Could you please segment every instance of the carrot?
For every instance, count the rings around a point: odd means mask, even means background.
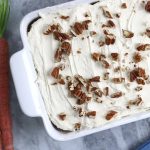
[[[13,144],[12,135],[12,129],[10,112],[9,99],[9,66],[8,49],[8,44],[6,40],[2,38],[0,40],[0,129],[2,137],[1,136],[2,142],[2,143],[4,150],[13,150],[13,149],[12,142]]]

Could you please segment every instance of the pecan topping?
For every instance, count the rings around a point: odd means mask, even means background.
[[[126,9],[127,8],[127,4],[126,3],[122,3],[121,8]]]
[[[100,61],[101,59],[101,54],[99,53],[94,52],[96,53],[92,53],[92,55],[91,55],[93,60],[96,61]]]
[[[142,79],[138,79],[140,78],[136,79],[136,82],[139,84],[145,85],[145,81]]]
[[[62,113],[61,112],[58,116],[60,120],[64,121],[66,117],[66,114]]]
[[[59,41],[71,40],[70,39],[70,38],[68,34],[59,32],[57,31],[55,31],[54,34],[55,39]]]
[[[90,79],[89,78],[89,82],[100,82],[100,76],[96,76]]]
[[[111,96],[111,98],[118,98],[122,96],[122,92],[115,92],[117,93],[113,93]]]
[[[65,20],[71,18],[68,16],[61,16],[60,18]]]
[[[114,72],[119,72],[121,69],[121,67],[119,66],[115,68],[114,67]]]
[[[47,31],[44,32],[45,35],[48,35],[54,32],[55,31],[59,31],[60,30],[60,26],[57,24],[58,25],[52,24],[54,25],[49,25]]]
[[[58,79],[58,83],[64,85],[65,85],[65,83],[64,79],[60,78],[62,79]]]
[[[52,70],[51,75],[51,76],[57,79],[58,79],[59,75],[59,67],[56,67]]]
[[[150,50],[150,44],[139,44],[139,46],[137,48],[138,51],[141,51]]]
[[[104,92],[100,91],[102,90],[96,87],[94,87],[90,90],[94,92],[94,94],[100,97],[102,97],[103,93]]]
[[[143,102],[143,101],[141,97],[137,97],[135,100],[129,101],[129,105],[134,105],[138,106],[142,104]]]
[[[95,117],[96,115],[96,111],[89,111],[91,112],[87,112],[86,115],[86,116],[91,117]]]
[[[126,30],[122,30],[123,32],[123,36],[126,38],[132,38],[134,35],[134,33],[130,31]]]
[[[135,88],[135,91],[141,91],[143,89],[142,86],[139,86]]]
[[[102,7],[103,13],[105,17],[113,19],[111,18],[113,18],[111,13],[109,12],[107,7],[105,6],[106,7]]]
[[[118,112],[112,110],[108,112],[105,118],[107,119],[105,120],[111,120],[117,113]]]
[[[105,60],[101,60],[101,63],[104,68],[108,69],[110,66],[110,64]]]
[[[145,6],[145,10],[148,12],[150,12],[150,1],[148,1]]]
[[[142,55],[141,57],[140,53],[135,53],[133,57],[135,63],[137,63],[141,61],[142,59]]]
[[[94,31],[91,31],[90,34],[92,36],[98,34]]]
[[[116,84],[120,84],[125,81],[125,78],[114,78],[113,77],[112,82]]]
[[[113,21],[112,20],[108,20],[107,25],[108,27],[113,28],[115,27],[115,25]]]
[[[131,71],[130,74],[130,81],[132,82],[138,78],[136,77],[142,77],[144,80],[146,77],[145,69],[138,67],[140,68],[137,68]]]
[[[100,41],[99,44],[100,48],[101,47],[105,45],[105,42],[104,41]]]
[[[107,73],[104,73],[104,77],[103,78],[104,80],[108,80],[109,78],[109,72],[105,72]]]
[[[111,53],[111,56],[114,61],[117,61],[119,57],[119,54],[117,53]]]
[[[57,49],[54,57],[56,62],[60,62],[62,58],[62,51],[59,49]]]
[[[88,20],[83,21],[82,23],[76,22],[74,25],[74,30],[77,35],[79,35],[83,33],[83,30],[88,30],[88,24],[92,21]]]
[[[105,38],[105,41],[106,45],[111,45],[112,44],[113,45],[115,43],[116,39],[115,35],[111,34],[107,34]]]
[[[81,123],[75,123],[74,128],[76,131],[80,130],[81,127]]]
[[[68,42],[63,42],[61,46],[62,52],[63,52],[69,56],[71,52],[71,44]]]
[[[147,28],[145,33],[150,39],[150,26],[149,28]]]
[[[106,96],[110,95],[109,94],[109,87],[105,87],[103,90],[103,94]]]

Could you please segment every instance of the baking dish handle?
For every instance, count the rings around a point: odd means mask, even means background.
[[[31,117],[41,116],[40,115],[40,108],[38,105],[38,100],[40,97],[38,94],[37,87],[34,81],[35,81],[35,76],[33,75],[33,71],[31,67],[33,67],[31,62],[30,61],[30,56],[27,55],[27,51],[23,50],[21,50],[13,55],[10,60],[10,64],[12,75],[14,82],[16,90],[16,91],[20,105],[24,113]]]

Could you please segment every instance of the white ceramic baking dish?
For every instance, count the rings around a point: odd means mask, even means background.
[[[125,124],[142,119],[150,117],[150,112],[146,112],[127,117],[124,118],[118,121],[115,121],[104,126],[92,129],[84,130],[77,132],[63,132],[55,128],[49,119],[47,114],[46,111],[43,100],[37,85],[35,81],[37,77],[32,58],[30,52],[30,47],[28,42],[27,33],[28,28],[29,24],[39,16],[39,12],[50,12],[58,9],[59,8],[65,8],[72,7],[78,4],[83,3],[90,3],[96,1],[94,0],[77,0],[75,1],[74,1],[59,5],[42,9],[32,12],[25,16],[21,23],[20,29],[22,41],[23,41],[24,48],[20,51],[14,54],[11,58],[10,62],[11,70],[16,90],[19,102],[22,109],[25,114],[31,117],[40,117],[43,119],[44,125],[49,135],[53,138],[57,140],[64,141],[77,138],[80,137],[94,133],[114,127]]]

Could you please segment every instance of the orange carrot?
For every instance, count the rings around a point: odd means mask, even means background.
[[[8,48],[8,44],[6,40],[2,38],[0,40],[0,130],[1,134],[2,144],[4,150],[13,150],[13,145],[12,132],[12,128],[10,112],[9,97],[9,65]]]

